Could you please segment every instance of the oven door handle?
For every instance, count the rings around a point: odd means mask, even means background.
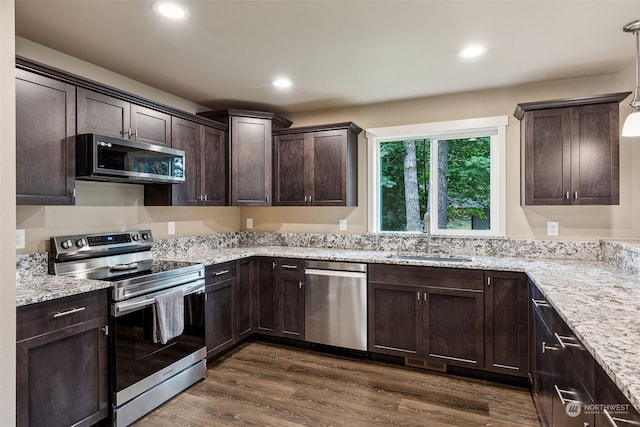
[[[195,293],[202,293],[205,289],[205,283],[204,278],[179,287],[153,293],[129,300],[115,303],[112,306],[112,315],[118,317],[151,305],[155,304],[155,297],[182,288],[184,297]]]

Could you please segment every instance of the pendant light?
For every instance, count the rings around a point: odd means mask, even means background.
[[[636,85],[632,102],[629,104],[635,109],[625,120],[622,131],[622,137],[631,137],[640,136],[640,20],[636,20],[624,26],[622,31],[635,34],[636,40]]]

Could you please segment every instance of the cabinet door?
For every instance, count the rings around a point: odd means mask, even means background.
[[[128,138],[131,127],[130,116],[130,103],[122,100],[98,93],[82,88],[77,88],[77,126],[79,134],[88,133],[92,133],[123,138]]]
[[[302,134],[283,135],[275,136],[274,141],[274,205],[293,206],[303,206],[307,204],[308,197],[312,194],[310,186],[308,182],[306,182],[305,171],[308,167],[306,160],[309,154],[309,134],[300,133]]]
[[[171,146],[171,121],[172,117],[168,114],[132,103],[130,108],[131,116],[131,123],[132,133],[131,138],[141,142],[153,143],[158,145]]]
[[[554,365],[558,366],[559,362],[558,356],[559,346],[554,343],[555,339],[540,316],[535,309],[533,310],[534,352],[535,361],[534,364],[535,368],[533,372],[534,388],[534,397],[537,402],[544,425],[553,426],[553,402],[555,391],[554,385],[557,383]]]
[[[426,287],[422,290],[425,307],[423,311],[424,319],[424,359],[436,363],[473,367],[479,369],[484,368],[484,296],[482,291]]]
[[[236,330],[237,342],[249,336],[254,332],[255,328],[256,299],[252,290],[252,268],[253,262],[249,259],[244,259],[236,262],[236,273],[235,312]]]
[[[276,286],[276,264],[275,260],[266,258],[264,259],[260,258],[256,260],[256,276],[253,278],[256,282],[255,288],[258,293],[258,304],[257,327],[258,332],[271,335],[277,335],[277,331],[279,322]]]
[[[234,315],[233,311],[234,303],[234,285],[235,279],[233,278],[216,284],[207,286],[206,291],[205,314],[206,328],[205,338],[207,349],[207,357],[214,356],[235,343],[234,321],[233,319]]]
[[[529,373],[528,352],[528,290],[525,276],[519,273],[497,272],[485,272],[485,342],[486,370],[512,375],[525,376]]]
[[[370,282],[368,286],[369,351],[397,356],[413,358],[420,358],[422,354],[422,305],[420,288],[416,287]]]
[[[75,87],[67,84],[17,69],[16,77],[16,204],[74,204],[75,170],[75,146],[73,138],[76,132],[75,119]]]
[[[220,130],[201,125],[202,130],[201,139],[201,153],[200,157],[202,174],[201,178],[202,186],[202,192],[205,196],[204,205],[215,206],[225,206],[227,201],[226,194],[227,181],[226,174],[226,139],[225,132]]]
[[[231,165],[232,205],[236,206],[266,206],[271,205],[272,153],[271,121],[266,119],[239,117],[233,116],[231,120]]]
[[[595,392],[594,403],[608,406],[599,411],[595,415],[595,425],[598,427],[615,427],[636,426],[640,425],[640,414],[633,406],[618,387],[606,373],[600,365],[597,365],[595,369],[595,379],[596,383]]]
[[[525,204],[530,205],[553,205],[570,204],[571,200],[567,197],[571,190],[571,108],[554,108],[556,109],[540,110],[527,112],[525,116],[525,133],[524,137],[525,145]]]
[[[200,177],[204,163],[204,159],[200,155],[199,149],[200,135],[200,129],[201,125],[190,121],[174,117],[172,123],[172,134],[173,148],[179,149],[185,151],[185,182],[180,184],[172,184],[173,198],[173,205],[199,205],[201,194]]]
[[[17,398],[17,426],[90,426],[107,417],[108,413],[107,353],[106,318],[100,318],[41,335],[18,342],[16,350]]]
[[[280,336],[289,338],[300,339],[304,339],[305,306],[304,265],[303,261],[293,260],[279,260],[278,279],[278,291],[280,295]]]
[[[619,204],[619,146],[618,103],[593,105],[572,108],[571,133],[572,142],[571,147],[571,180],[572,186],[571,191],[572,203],[576,204],[597,205],[611,205]]]
[[[334,131],[313,132],[313,142],[309,159],[308,180],[312,186],[312,204],[318,206],[345,206],[347,194],[347,130],[337,130]]]

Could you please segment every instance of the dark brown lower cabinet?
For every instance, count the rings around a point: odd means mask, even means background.
[[[205,278],[206,282],[205,295],[205,340],[207,348],[207,357],[212,357],[229,348],[236,343],[236,334],[234,318],[235,274],[235,262],[208,266],[205,269]]]
[[[256,296],[253,290],[253,262],[251,258],[247,258],[236,261],[235,296],[235,312],[236,332],[237,342],[249,337],[255,331],[256,325],[256,315],[257,309]]]
[[[420,287],[406,286],[370,281],[368,285],[369,348],[371,352],[386,354],[403,357],[420,358],[422,354],[422,300]],[[375,274],[370,271],[375,267],[369,266],[370,274]]]
[[[421,360],[433,367],[444,368],[448,365],[464,366],[482,369],[484,365],[484,294],[482,285],[483,271],[392,265],[370,264],[368,289],[369,307],[369,351],[408,358],[411,363]]]
[[[107,324],[107,291],[102,290],[41,303],[18,307],[17,318],[16,372],[17,376],[17,414],[16,425],[21,426],[90,426],[108,417]]]
[[[291,259],[277,258],[257,258],[254,265],[255,271],[254,279],[258,297],[257,332],[267,335],[297,339],[304,339],[304,261]]]
[[[630,404],[628,400],[616,385],[600,366],[597,366],[595,374],[595,392],[594,401],[598,406],[586,409],[595,412],[595,425],[598,427],[611,427],[640,426],[640,413]]]
[[[466,289],[458,289],[427,287],[423,289],[423,358],[433,364],[466,366],[480,369],[484,368],[484,296],[482,291]]]
[[[304,279],[304,262],[299,260],[286,259],[278,261],[278,284],[280,320],[279,333],[278,335],[282,337],[304,340],[305,304],[304,298],[305,294]]]
[[[485,277],[485,369],[489,371],[511,375],[526,377],[530,371],[529,367],[528,306],[528,289],[526,275],[522,273],[510,272],[486,271]]]
[[[587,408],[594,403],[595,384],[594,379],[595,361],[536,287],[532,285],[531,292],[531,302],[533,338],[533,386],[534,400],[538,406],[544,424],[549,426],[588,427],[595,425],[594,413]]]
[[[257,292],[258,307],[257,318],[257,332],[268,335],[277,335],[277,331],[279,323],[278,308],[276,288],[277,284],[276,279],[276,260],[272,258],[255,258],[255,274],[253,278],[255,282],[254,288]]]

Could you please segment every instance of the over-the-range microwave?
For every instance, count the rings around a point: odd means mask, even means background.
[[[153,183],[182,183],[185,179],[185,151],[143,142],[95,134],[82,134],[75,137],[76,153],[76,179],[87,180],[146,184]]]

